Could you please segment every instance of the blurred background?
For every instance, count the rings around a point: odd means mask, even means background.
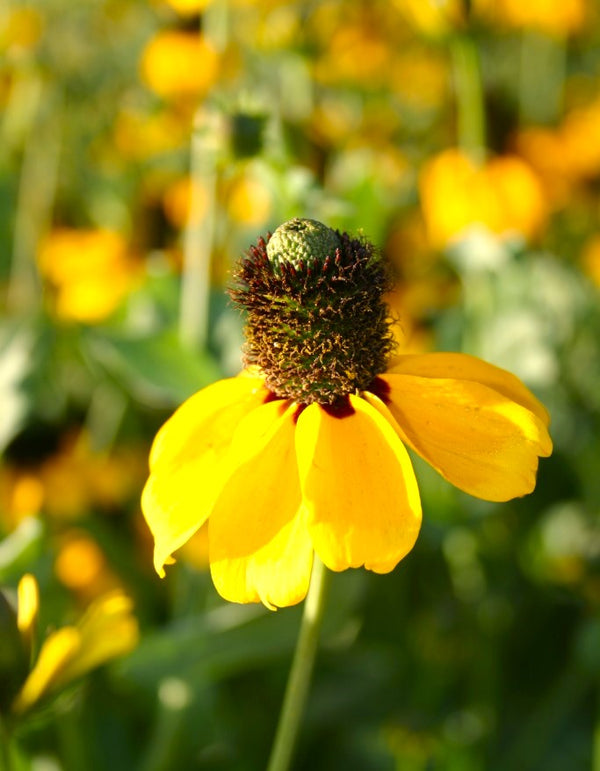
[[[392,574],[379,577],[361,570],[336,574],[295,769],[362,771],[600,771],[600,71],[600,8],[595,0],[101,0],[4,0],[0,8],[0,387],[0,584],[0,741],[9,771],[151,771],[265,768],[302,610],[228,605],[218,597],[208,576],[205,532],[184,547],[163,581],[152,572],[152,543],[138,506],[151,440],[160,425],[183,399],[211,381],[239,370],[243,322],[224,294],[232,264],[256,238],[293,216],[312,217],[351,233],[363,232],[395,264],[400,281],[388,302],[401,322],[403,351],[463,350],[516,372],[550,408],[555,452],[541,463],[537,490],[527,498],[495,505],[462,495],[416,459],[425,521],[417,546]],[[23,619],[23,609],[37,604],[34,590],[16,586],[30,572],[39,584],[38,624]]]

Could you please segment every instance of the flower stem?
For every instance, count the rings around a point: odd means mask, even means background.
[[[287,771],[291,761],[308,693],[318,642],[325,601],[328,571],[315,555],[309,591],[305,601],[303,615],[297,645],[288,680],[286,691],[275,738],[267,771]]]
[[[459,147],[472,156],[475,161],[483,160],[486,144],[485,108],[479,57],[476,43],[471,37],[465,34],[457,35],[452,38],[450,44],[455,90],[457,118],[457,138]]]

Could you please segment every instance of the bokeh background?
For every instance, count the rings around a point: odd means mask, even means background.
[[[0,289],[4,310],[0,328],[0,582],[5,590],[0,610],[0,712],[6,765],[17,771],[151,771],[265,768],[302,610],[229,605],[218,597],[207,574],[204,531],[183,548],[163,582],[152,572],[152,544],[138,505],[155,430],[186,396],[240,366],[242,320],[226,299],[230,267],[253,241],[295,215],[369,237],[396,266],[400,282],[388,301],[401,322],[403,350],[464,350],[516,372],[547,405],[552,415],[553,456],[541,463],[537,490],[526,498],[500,505],[474,500],[453,488],[416,460],[425,516],[418,545],[391,575],[376,576],[361,570],[335,575],[295,769],[362,771],[581,771],[600,768],[600,116],[600,7],[593,0],[89,0],[4,0],[0,8]],[[85,643],[112,660],[65,685],[44,690],[23,710],[12,702],[27,669],[13,683],[19,645],[12,646],[17,582],[26,572],[37,576],[41,605],[31,661],[53,630],[84,625],[85,610],[119,590],[133,601],[124,654],[115,658],[109,643],[119,633],[109,624],[94,626]]]

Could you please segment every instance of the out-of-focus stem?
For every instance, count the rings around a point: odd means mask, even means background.
[[[60,143],[59,121],[56,116],[56,104],[52,105],[55,112],[50,116],[41,114],[48,109],[49,99],[45,98],[41,86],[37,93],[37,108],[33,112],[34,117],[27,136],[24,148],[17,197],[11,269],[6,300],[8,312],[27,314],[36,310],[41,300],[41,290],[36,260],[39,239],[49,224],[56,188]]]
[[[485,107],[478,50],[475,42],[468,34],[456,35],[451,39],[450,46],[455,90],[457,125],[457,139],[459,147],[477,161],[482,160],[485,154],[486,136]]]
[[[206,344],[208,332],[211,256],[214,241],[217,155],[221,125],[220,116],[202,109],[197,112],[191,143],[191,192],[190,211],[184,238],[184,254],[180,302],[179,333],[181,342],[188,347],[199,350]]]

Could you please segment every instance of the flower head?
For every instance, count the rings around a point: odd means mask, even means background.
[[[539,457],[551,454],[547,411],[518,379],[508,372],[461,353],[392,356],[393,334],[383,296],[390,283],[386,264],[369,243],[310,220],[295,219],[279,227],[268,241],[260,238],[238,265],[231,295],[247,315],[244,373],[202,389],[181,406],[157,434],[150,456],[151,473],[142,497],[143,511],[155,539],[154,565],[161,576],[172,555],[207,521],[211,574],[221,596],[236,602],[262,602],[271,609],[300,602],[307,592],[314,552],[332,571],[362,566],[379,573],[390,572],[414,546],[422,520],[419,492],[406,447],[412,448],[458,488],[488,500],[502,501],[532,492]]]

